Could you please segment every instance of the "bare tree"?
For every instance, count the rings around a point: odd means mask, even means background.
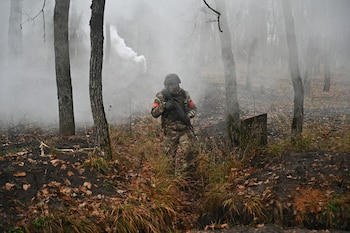
[[[227,110],[226,121],[228,134],[230,138],[231,143],[235,146],[239,146],[240,142],[240,119],[239,106],[237,94],[236,68],[233,53],[232,51],[231,36],[228,26],[227,19],[227,10],[225,0],[217,0],[216,5],[220,13],[218,19],[220,34],[221,47],[223,66],[224,64],[225,82],[225,90]]]
[[[295,32],[294,25],[294,21],[292,13],[291,4],[290,0],[282,0],[282,4],[284,15],[285,28],[289,54],[289,66],[294,92],[294,112],[291,129],[292,133],[292,143],[301,136],[303,123],[303,115],[304,111],[303,107],[304,101],[304,93],[302,81],[300,74],[298,62],[298,57],[296,37]]]
[[[69,49],[68,32],[69,10],[70,4],[70,0],[56,0],[55,4],[54,13],[54,39],[55,61],[56,79],[58,100],[59,114],[59,132],[61,136],[75,135],[75,126],[73,106],[73,99],[71,78],[70,63]]]
[[[90,31],[91,48],[90,65],[90,73],[89,84],[90,100],[91,108],[94,122],[97,132],[97,142],[102,150],[106,153],[108,158],[111,159],[112,157],[109,130],[104,109],[103,101],[102,88],[102,76],[103,54],[103,42],[104,40],[103,33],[105,0],[92,0],[91,8]]]
[[[13,61],[13,59],[19,59],[21,56],[23,51],[22,38],[22,0],[11,0],[10,13],[9,23],[8,36],[8,57],[9,61]]]

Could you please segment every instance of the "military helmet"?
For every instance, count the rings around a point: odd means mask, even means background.
[[[177,84],[181,83],[181,81],[178,75],[173,73],[171,74],[169,74],[165,77],[164,84],[165,85]]]

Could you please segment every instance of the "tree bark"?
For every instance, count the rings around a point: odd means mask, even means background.
[[[304,93],[302,81],[300,74],[298,62],[298,56],[296,38],[294,26],[294,22],[292,13],[291,4],[290,0],[282,0],[282,3],[284,15],[285,28],[289,54],[289,66],[294,92],[294,108],[292,124],[291,128],[292,134],[292,143],[295,143],[297,139],[301,136],[303,123],[303,115]]]
[[[73,105],[73,99],[71,78],[70,65],[69,47],[68,34],[69,10],[70,4],[70,0],[56,0],[54,11],[54,39],[55,61],[56,79],[58,100],[59,116],[59,134],[63,136],[75,135],[75,125]]]
[[[226,119],[227,129],[230,140],[233,146],[240,146],[240,122],[239,105],[237,95],[237,89],[236,70],[234,58],[232,50],[231,34],[228,27],[227,18],[227,13],[225,0],[217,0],[216,5],[218,9],[221,13],[220,23],[223,32],[220,32],[221,49],[222,55],[222,59],[224,67],[225,79],[225,89],[227,114]]]
[[[92,14],[91,12],[90,29],[91,50],[90,63],[90,72],[89,85],[90,101],[93,118],[94,122],[97,132],[97,142],[102,150],[106,153],[108,158],[111,159],[111,148],[109,130],[104,109],[103,101],[102,88],[102,76],[103,54],[103,42],[104,40],[103,33],[105,0],[93,0],[91,6]]]
[[[21,27],[22,21],[22,0],[11,0],[10,11],[9,23],[8,36],[8,59],[10,63],[12,63],[17,60],[21,58],[23,50],[22,39],[22,25]]]

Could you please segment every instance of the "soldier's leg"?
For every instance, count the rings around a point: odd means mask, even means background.
[[[186,131],[181,135],[179,139],[179,143],[182,153],[182,158],[181,160],[183,169],[188,170],[189,167],[193,159],[194,155],[195,147],[192,133],[189,129],[188,131]]]
[[[177,152],[178,148],[179,137],[177,132],[174,130],[167,130],[166,134],[164,136],[164,153],[171,158],[173,162],[172,167],[173,165],[173,169],[175,169],[176,157]]]

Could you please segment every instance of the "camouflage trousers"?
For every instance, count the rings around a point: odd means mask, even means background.
[[[190,129],[186,128],[181,130],[176,129],[168,128],[164,131],[164,149],[166,155],[171,156],[173,163],[174,170],[177,175],[187,171],[191,163],[194,158],[196,150],[195,142],[193,134]]]

